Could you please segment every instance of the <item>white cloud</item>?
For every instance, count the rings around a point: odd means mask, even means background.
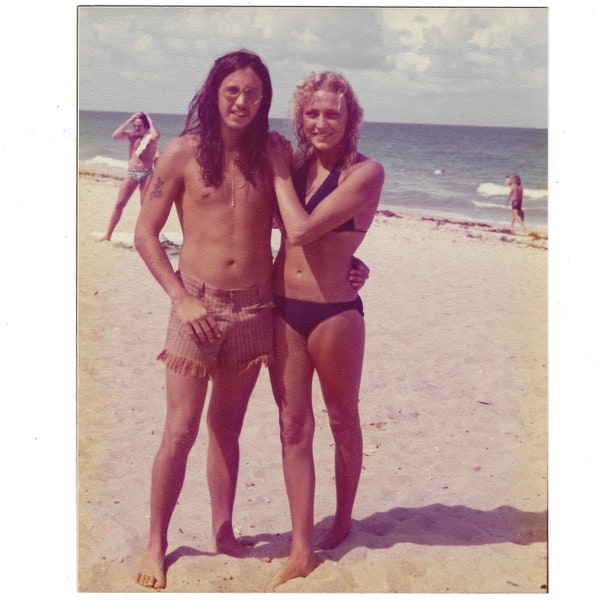
[[[446,94],[449,100],[441,103],[440,121],[452,122],[465,102],[492,89],[498,89],[498,102],[505,102],[509,86],[529,89],[529,96],[540,98],[543,106],[547,84],[547,26],[545,10],[512,8],[486,9],[323,7],[101,7],[89,6],[80,8],[80,96],[83,107],[127,110],[145,97],[156,103],[155,112],[179,112],[185,109],[191,96],[217,56],[242,47],[256,51],[268,64],[274,83],[273,116],[285,116],[293,85],[311,70],[333,69],[345,73],[361,98],[368,118],[390,120],[418,119],[428,102],[435,103],[435,94]],[[540,122],[540,101],[536,101],[535,118]],[[386,98],[399,98],[395,105],[385,105]],[[491,110],[489,115],[505,112]]]
[[[143,34],[136,39],[134,45],[134,49],[139,52],[147,51],[151,49],[153,45],[153,37],[147,34]]]

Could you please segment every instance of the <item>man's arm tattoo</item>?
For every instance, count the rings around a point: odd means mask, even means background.
[[[162,189],[161,189],[165,182],[162,178],[158,177],[155,181],[153,185],[153,186],[149,199],[150,200],[156,199],[162,197]]]

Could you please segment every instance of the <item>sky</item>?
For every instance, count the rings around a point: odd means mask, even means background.
[[[548,8],[430,8],[335,6],[266,7],[267,6],[83,6],[79,8],[78,35],[79,108],[89,110],[185,114],[190,101],[218,56],[244,47],[259,54],[270,70],[274,91],[271,117],[286,118],[293,87],[310,71],[335,70],[347,77],[362,103],[366,121],[547,128],[548,122]]]

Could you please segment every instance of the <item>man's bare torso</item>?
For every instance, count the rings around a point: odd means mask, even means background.
[[[271,281],[272,263],[271,238],[274,201],[274,192],[271,184],[257,182],[256,187],[247,182],[237,167],[229,162],[225,170],[223,182],[219,188],[207,187],[201,176],[201,171],[195,157],[196,141],[191,135],[171,141],[161,156],[161,162],[168,162],[169,170],[161,170],[161,174],[165,175],[165,182],[153,181],[153,194],[164,188],[164,193],[172,194],[182,228],[184,241],[179,266],[181,271],[196,280],[221,289],[239,289]]]

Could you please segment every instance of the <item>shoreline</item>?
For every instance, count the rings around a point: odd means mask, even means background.
[[[404,220],[410,222],[420,221],[431,224],[438,230],[443,227],[447,229],[461,230],[467,237],[477,239],[486,239],[487,235],[491,236],[498,235],[501,242],[510,243],[524,244],[534,248],[548,249],[548,232],[543,230],[523,232],[516,228],[514,232],[508,227],[502,227],[497,224],[492,224],[482,221],[458,219],[410,212],[403,212],[396,209],[381,208],[376,211],[376,220],[383,218]],[[80,168],[78,172],[80,178],[87,179],[98,182],[120,182],[124,179],[123,175],[104,171],[98,171],[87,168]],[[167,240],[170,245],[176,247],[172,250],[176,253],[179,241]]]

